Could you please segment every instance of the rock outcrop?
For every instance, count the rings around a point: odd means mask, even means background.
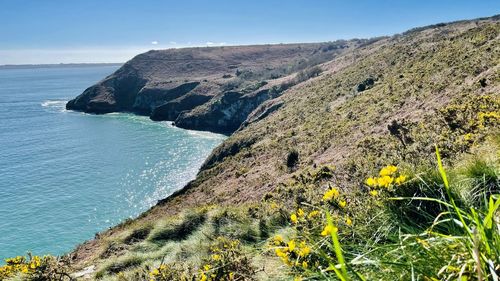
[[[150,116],[152,120],[160,121],[165,120],[174,121],[178,127],[229,134],[238,129],[252,111],[265,101],[276,97],[282,91],[272,91],[270,85],[275,81],[313,67],[366,43],[366,39],[346,41],[342,40],[334,42],[309,44],[291,44],[175,49],[151,51],[139,55],[126,63],[114,73],[86,90],[80,95],[67,103],[66,109],[98,114],[114,112],[129,112]]]

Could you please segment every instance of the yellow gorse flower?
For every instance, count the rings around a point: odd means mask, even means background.
[[[283,250],[280,248],[276,248],[275,251],[276,255],[281,258],[287,257],[287,253]]]
[[[291,221],[296,224],[298,223],[298,218],[296,214],[295,213],[291,215],[290,218]]]
[[[324,193],[323,198],[324,201],[329,201],[333,199],[338,197],[340,194],[337,188],[331,188]]]
[[[301,241],[299,245],[299,249],[298,253],[299,257],[305,257],[310,254],[311,250],[311,248],[307,245],[305,241]]]
[[[380,170],[379,175],[382,177],[386,176],[390,176],[394,174],[397,170],[398,168],[396,166],[390,165],[385,167]]]
[[[313,210],[315,211],[311,211],[308,215],[308,217],[307,215],[308,219],[310,219],[314,218],[320,214],[321,213],[317,210]]]
[[[298,217],[302,217],[306,214],[305,213],[300,207],[297,211],[297,215]]]
[[[42,264],[42,260],[37,256],[33,256],[29,255],[29,261],[23,256],[18,256],[13,258],[9,258],[5,259],[6,265],[0,267],[0,280],[17,275],[20,273],[24,274],[28,274],[36,271]]]
[[[288,244],[288,250],[289,252],[293,252],[296,246],[296,244],[294,240],[293,239],[289,241]]]
[[[331,234],[333,232],[337,232],[338,230],[339,229],[333,226],[327,225],[326,225],[321,233],[322,236],[327,236]]]
[[[371,190],[368,192],[372,196],[376,196],[380,193],[373,189],[377,188],[384,188],[391,189],[395,186],[401,185],[407,181],[407,176],[402,174],[398,172],[398,168],[392,165],[388,165],[379,171],[379,177],[370,177],[365,180],[365,184],[369,186]]]
[[[404,183],[405,182],[407,177],[405,175],[401,175],[399,176],[395,179],[395,183],[396,185],[400,185]]]
[[[346,207],[347,203],[345,200],[342,200],[338,202],[339,207],[344,208]]]
[[[154,269],[150,272],[150,276],[154,277],[159,275],[160,273],[160,271],[159,270],[155,268],[156,269]]]
[[[377,180],[375,178],[371,177],[367,178],[365,182],[368,186],[373,187],[375,187],[377,184]]]
[[[273,240],[274,244],[274,245],[278,246],[282,244],[283,242],[283,237],[280,235],[276,235]]]
[[[383,176],[382,176],[377,179],[377,183],[379,187],[383,187],[387,188],[392,184],[394,179],[391,177],[387,175]]]

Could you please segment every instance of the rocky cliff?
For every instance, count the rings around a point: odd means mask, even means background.
[[[248,46],[194,48],[151,51],[137,56],[125,64],[117,71],[103,80],[87,89],[80,95],[67,103],[67,109],[99,114],[114,112],[131,112],[149,116],[155,121],[167,120],[174,121],[177,126],[190,129],[210,131],[229,134],[236,130],[253,110],[265,101],[276,97],[281,92],[276,90],[277,83],[287,77],[291,77],[300,72],[305,73],[313,67],[370,41],[366,40],[342,41],[312,44],[291,44]]]

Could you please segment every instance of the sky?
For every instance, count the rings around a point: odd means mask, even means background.
[[[490,16],[500,13],[500,1],[496,0],[354,0],[347,1],[327,0],[181,0],[175,1],[161,0],[0,0],[0,64],[84,63],[99,62],[124,62],[135,55],[148,50],[194,46],[204,46],[331,41],[339,39],[364,38],[400,33],[414,27],[444,22]]]

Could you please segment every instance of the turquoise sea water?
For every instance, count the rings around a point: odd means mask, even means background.
[[[91,115],[64,110],[65,102],[80,93],[87,87],[116,70],[114,66],[23,69],[0,70],[0,258],[24,254],[28,251],[38,254],[59,254],[69,251],[77,244],[93,237],[95,233],[120,222],[126,218],[136,216],[192,179],[211,150],[223,140],[223,136],[209,133],[189,131],[173,127],[168,122],[152,122],[148,118],[126,114]]]

